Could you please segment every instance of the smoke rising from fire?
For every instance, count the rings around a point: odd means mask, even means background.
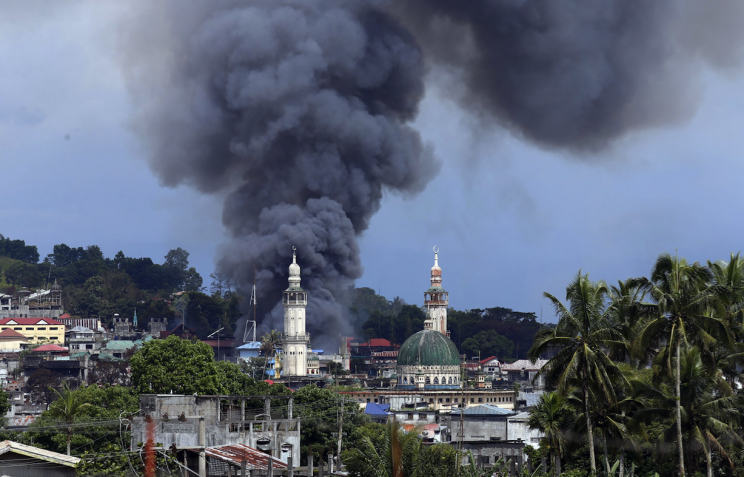
[[[138,11],[137,31],[126,40],[126,69],[138,110],[135,125],[148,148],[152,167],[166,185],[189,184],[205,192],[226,192],[223,221],[232,239],[220,249],[218,268],[243,290],[253,282],[254,266],[258,269],[258,291],[263,302],[279,303],[258,331],[282,327],[280,298],[295,245],[305,288],[309,290],[308,323],[309,333],[336,335],[351,331],[338,300],[362,273],[357,236],[368,227],[369,219],[379,208],[384,190],[411,194],[421,191],[439,171],[439,163],[407,122],[414,118],[425,89],[423,56],[412,35],[381,8],[381,2],[356,0],[257,0],[192,3],[179,2],[143,4]]]
[[[398,0],[394,4],[405,24],[414,31],[429,59],[449,67],[462,85],[459,99],[468,110],[508,127],[519,135],[544,147],[567,148],[576,151],[601,149],[623,135],[638,130],[686,120],[694,113],[700,88],[701,72],[705,66],[728,68],[740,63],[744,2],[725,0],[714,4],[689,0],[662,0],[650,2],[571,0]]]
[[[223,221],[231,239],[219,249],[218,269],[244,291],[252,284],[254,265],[258,270],[259,301],[276,304],[258,331],[281,327],[280,293],[285,286],[292,245],[297,246],[304,287],[309,290],[308,326],[310,333],[336,335],[350,331],[339,299],[362,274],[357,238],[379,207],[384,191],[407,194],[419,193],[439,171],[439,163],[411,125],[424,92],[425,61],[448,68],[461,82],[451,91],[469,111],[507,127],[540,146],[575,150],[596,150],[633,131],[687,119],[694,108],[703,66],[727,67],[738,62],[743,6],[735,0],[712,4],[666,0],[643,2],[571,0],[467,0],[220,0],[193,2],[171,1],[134,3],[123,25],[122,59],[135,107],[133,126],[143,140],[153,170],[167,186],[187,185],[225,197]]]

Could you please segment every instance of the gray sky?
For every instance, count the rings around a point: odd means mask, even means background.
[[[740,186],[744,166],[739,156],[744,140],[739,130],[744,118],[744,79],[732,73],[725,77],[705,72],[699,88],[700,106],[690,122],[628,136],[597,157],[546,152],[522,141],[496,125],[475,125],[438,87],[429,87],[416,126],[444,163],[440,174],[420,196],[404,198],[388,194],[361,241],[365,273],[358,285],[378,289],[389,298],[400,296],[410,303],[420,304],[433,260],[432,246],[439,245],[444,287],[450,292],[451,305],[458,309],[497,306],[544,313],[546,321],[554,319],[541,292],[546,291],[562,296],[566,284],[579,269],[590,272],[592,278],[613,281],[647,273],[658,253],[678,251],[690,260],[724,259],[740,249],[744,226],[737,211],[744,195]],[[4,199],[0,208],[0,233],[38,245],[43,257],[56,242],[76,246],[99,244],[108,257],[122,249],[128,256],[149,256],[159,262],[169,249],[179,246],[191,251],[191,262],[206,278],[213,269],[214,248],[223,239],[220,198],[201,195],[188,188],[160,188],[128,123],[131,108],[114,51],[118,7],[88,3],[48,10],[9,3],[0,19],[0,185]]]

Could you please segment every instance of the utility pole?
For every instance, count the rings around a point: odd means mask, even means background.
[[[339,457],[339,468],[340,466],[340,458],[342,446],[343,421],[344,405],[344,400],[342,396],[341,401],[341,405],[339,418],[338,425],[338,445],[337,454]]]

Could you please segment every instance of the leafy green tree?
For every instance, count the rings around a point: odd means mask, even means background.
[[[185,250],[179,247],[178,248],[170,250],[165,257],[164,265],[171,267],[178,270],[185,271],[187,270],[189,263],[188,258],[190,254]]]
[[[204,290],[203,286],[203,280],[201,276],[194,267],[190,267],[184,274],[184,291],[188,291],[193,292],[199,291],[200,292]]]
[[[4,391],[5,390],[0,389],[0,427],[4,427],[7,421],[5,415],[11,410],[12,406],[10,402],[10,395]]]
[[[554,467],[554,474],[556,477],[561,474],[561,457],[564,447],[564,440],[563,430],[568,423],[572,411],[566,406],[564,397],[556,393],[550,392],[542,395],[537,404],[530,412],[528,420],[528,426],[532,429],[537,429],[544,433],[548,449],[553,457]]]
[[[648,322],[640,332],[636,349],[640,353],[645,353],[651,346],[661,346],[662,350],[656,358],[669,373],[674,369],[676,395],[680,396],[681,376],[680,352],[683,343],[692,342],[708,355],[712,354],[712,349],[720,343],[733,348],[733,340],[726,321],[709,313],[714,297],[709,285],[714,276],[710,270],[696,262],[690,265],[684,258],[680,259],[669,254],[661,254],[653,267],[650,280],[645,278],[638,279],[638,283],[657,302],[658,310],[656,317]],[[678,471],[680,476],[685,476],[685,468],[682,429],[682,408],[679,398],[676,402],[676,416],[678,451]],[[671,366],[673,354],[675,366]]]
[[[321,458],[328,452],[336,453],[337,449],[338,438],[336,434],[338,430],[337,418],[342,411],[342,396],[332,390],[318,388],[314,383],[303,387],[293,393],[295,415],[301,416],[303,420],[301,430],[301,455],[305,456],[312,451],[316,459]],[[344,433],[351,436],[357,428],[368,423],[368,419],[356,402],[347,402],[343,405]],[[342,440],[345,449],[349,448],[350,440]]]
[[[210,346],[201,342],[192,342],[173,335],[164,340],[153,340],[146,343],[134,354],[130,360],[133,387],[141,394],[167,394],[172,392],[178,394],[226,394],[225,383],[220,378],[220,374],[214,358],[214,352]]]
[[[50,417],[63,421],[67,426],[67,455],[71,455],[71,441],[73,433],[73,429],[72,425],[84,414],[91,405],[90,403],[84,402],[81,398],[80,394],[76,393],[69,387],[69,383],[65,382],[61,391],[54,390],[58,398],[49,407],[48,412]]]
[[[464,341],[461,348],[463,352],[471,356],[477,355],[479,351],[481,357],[496,356],[500,358],[508,358],[512,357],[514,349],[514,344],[507,338],[491,330],[480,332]]]
[[[267,366],[270,359],[276,359],[276,348],[281,342],[281,336],[279,332],[275,330],[270,330],[272,331],[266,333],[260,338],[261,342],[261,346],[260,350],[264,357],[267,358],[263,363]],[[264,376],[266,373],[266,369],[264,369]]]
[[[546,292],[544,296],[550,300],[559,319],[557,326],[553,332],[534,343],[528,354],[532,360],[538,359],[542,354],[552,350],[558,350],[540,372],[545,375],[548,386],[556,386],[559,393],[566,396],[573,386],[581,387],[586,424],[591,471],[596,473],[596,464],[594,446],[594,434],[590,411],[590,386],[596,388],[596,394],[609,403],[616,402],[615,386],[618,382],[625,384],[625,379],[615,363],[606,355],[605,350],[621,343],[623,339],[619,332],[611,326],[608,320],[607,296],[609,292],[607,285],[603,282],[590,282],[588,275],[582,275],[580,271],[566,289],[566,298],[571,304],[567,307],[552,295]]]

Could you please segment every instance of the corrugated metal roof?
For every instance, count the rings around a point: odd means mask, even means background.
[[[79,458],[65,455],[35,447],[22,444],[12,441],[6,440],[1,442],[0,443],[0,454],[12,452],[48,462],[70,467],[75,467],[80,460]]]
[[[504,371],[539,370],[547,363],[547,360],[539,359],[534,363],[529,360],[525,359],[521,359],[509,364],[504,364],[501,369]]]
[[[262,343],[259,341],[254,341],[252,342],[248,342],[242,345],[235,349],[241,350],[258,349],[262,348],[261,347]]]
[[[453,414],[458,415],[461,413],[466,416],[471,415],[483,415],[502,416],[511,415],[515,413],[513,412],[499,407],[486,404],[476,406],[467,408],[464,411],[460,410],[455,410],[450,413]]]
[[[287,465],[276,457],[272,457],[258,450],[239,443],[206,448],[206,455],[221,460],[228,462],[240,468],[242,462],[246,460],[246,465],[247,469],[268,470],[268,458],[273,459],[273,469],[288,469]]]
[[[28,426],[36,420],[39,415],[20,415],[7,418],[7,427],[23,427]]]
[[[126,350],[136,347],[135,342],[130,340],[112,340],[107,343],[105,349],[110,350]]]

